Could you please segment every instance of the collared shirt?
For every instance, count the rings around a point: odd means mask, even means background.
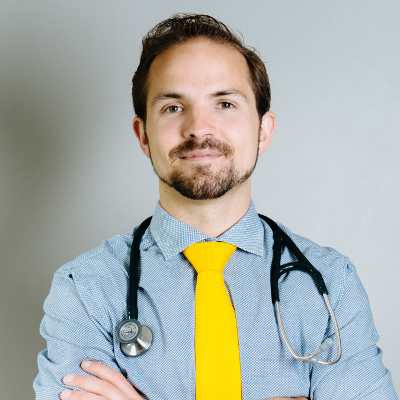
[[[218,238],[209,237],[170,215],[158,204],[151,222],[142,239],[140,246],[140,281],[138,293],[139,322],[151,328],[153,335],[153,344],[147,352],[138,357],[127,357],[122,353],[115,333],[117,325],[126,317],[129,262],[132,235],[118,235],[104,242],[100,246],[65,265],[56,272],[50,293],[44,305],[45,315],[41,325],[41,334],[47,341],[47,349],[41,352],[38,358],[39,372],[34,384],[38,400],[55,400],[66,387],[61,380],[68,373],[85,374],[80,368],[80,362],[88,359],[98,361],[122,372],[144,399],[159,400],[195,400],[195,294],[197,273],[181,252],[194,243],[204,241],[222,241],[238,246],[223,271],[225,283],[235,309],[239,337],[243,400],[259,400],[282,396],[292,397],[303,396],[321,400],[380,399],[397,400],[389,371],[382,365],[382,352],[376,345],[378,338],[373,322],[367,295],[350,260],[331,248],[321,247],[307,239],[293,234],[285,227],[280,225],[324,278],[340,329],[343,349],[342,360],[331,366],[314,365],[293,359],[282,338],[271,299],[270,279],[273,239],[272,232],[268,225],[258,217],[253,202],[250,207],[243,218]],[[293,347],[298,354],[312,353],[328,337],[335,338],[334,331],[326,306],[309,275],[300,271],[293,271],[280,279],[280,304],[284,326]],[[321,359],[333,360],[336,353],[336,346],[321,354]],[[281,264],[295,260],[285,247],[282,252]],[[210,346],[213,345],[213,322],[210,321]]]

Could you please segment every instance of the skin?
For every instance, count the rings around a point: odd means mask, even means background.
[[[269,111],[260,119],[257,112],[255,98],[251,85],[247,63],[242,55],[232,47],[211,42],[205,39],[194,39],[172,48],[157,56],[150,67],[146,125],[138,116],[133,121],[133,128],[144,154],[151,159],[158,176],[164,178],[175,170],[183,171],[187,178],[196,179],[196,167],[205,165],[211,175],[219,176],[232,161],[237,172],[243,174],[254,166],[257,156],[265,152],[270,143],[275,126],[275,115]],[[160,203],[169,214],[208,235],[218,237],[243,217],[249,208],[251,196],[251,177],[217,199],[193,200],[184,196],[159,179]],[[92,376],[66,375],[63,381],[65,385],[87,391],[65,390],[59,398],[73,400],[138,400],[142,398],[120,372],[97,362],[84,361],[80,367]],[[230,157],[214,149],[207,149],[185,152],[178,157],[172,157],[171,152],[187,141],[194,140],[201,142],[208,139],[224,144],[233,150]]]
[[[168,153],[177,146],[190,139],[202,140],[209,138],[225,143],[234,149],[233,157],[237,170],[242,173],[253,167],[257,154],[262,154],[269,146],[275,126],[275,115],[268,111],[263,117],[261,123],[257,112],[254,93],[251,86],[247,64],[243,56],[230,46],[217,44],[203,39],[197,39],[169,49],[154,60],[150,68],[150,80],[147,104],[146,138],[144,121],[137,117],[133,120],[133,128],[142,150],[147,157],[151,155],[154,167],[159,175],[165,176],[177,166],[182,169],[193,170],[195,165],[209,164],[213,173],[217,173],[229,163],[227,157],[205,151],[196,157],[180,158],[172,161]],[[160,203],[169,214],[208,235],[218,237],[244,216],[250,206],[251,178],[217,199],[205,200],[190,200],[159,180]],[[180,95],[173,99],[164,95]]]

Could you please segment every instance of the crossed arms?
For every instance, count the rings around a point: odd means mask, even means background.
[[[180,393],[187,397],[188,390],[185,384],[194,377],[183,368],[181,375],[173,374],[166,367],[169,360],[159,352],[150,366],[141,359],[138,363],[127,360],[119,354],[119,344],[113,341],[114,322],[121,320],[123,314],[114,316],[112,310],[124,310],[126,295],[121,288],[123,279],[119,279],[116,271],[99,264],[97,258],[91,257],[86,261],[87,267],[81,268],[82,258],[76,260],[77,268],[67,264],[56,273],[51,292],[45,304],[46,315],[41,326],[41,332],[49,346],[38,356],[39,374],[34,384],[38,400],[55,400],[66,387],[82,389],[86,392],[76,390],[65,393],[63,398],[87,400],[140,400],[145,392],[151,400],[169,397],[177,398]],[[317,397],[322,400],[340,399],[353,400],[376,399],[397,400],[389,373],[384,367],[381,360],[381,352],[376,346],[377,337],[366,296],[353,268],[349,266],[342,271],[346,276],[344,289],[334,309],[340,324],[344,353],[343,360],[334,366],[313,369],[312,374],[302,374],[309,379],[311,397]],[[263,385],[257,396],[273,396],[288,388],[286,375],[270,369],[273,363],[268,364],[265,373],[257,373],[257,366],[253,363],[253,374],[259,381],[248,381],[248,385],[258,388]],[[99,361],[103,364],[93,362],[89,370],[79,364],[88,359]],[[188,356],[185,352],[180,352],[179,359],[186,357],[181,364],[189,366]],[[276,376],[275,389],[269,390],[269,379]],[[71,382],[62,381],[66,374],[76,374]],[[130,371],[128,383],[123,374],[126,370]],[[284,393],[295,395],[301,394],[297,390]],[[308,335],[310,341],[316,335]],[[303,395],[309,395],[307,387]],[[297,377],[297,370],[291,376]],[[104,302],[111,303],[105,308]],[[157,371],[152,367],[159,366]],[[276,360],[282,359],[277,355]]]
[[[85,390],[86,392],[68,389],[63,391],[60,396],[62,400],[66,399],[71,400],[142,400],[142,398],[121,373],[109,367],[97,362],[84,361],[81,365],[82,370],[94,376],[75,375],[71,374],[64,376],[63,383],[68,386]],[[274,398],[273,400],[295,399],[302,400],[308,400],[304,397],[290,398]]]

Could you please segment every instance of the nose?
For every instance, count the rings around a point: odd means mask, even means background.
[[[214,136],[215,132],[215,127],[212,121],[212,117],[208,111],[204,109],[198,108],[192,108],[186,115],[185,122],[183,128],[183,134],[186,139],[193,138],[197,138],[199,139],[206,136]]]

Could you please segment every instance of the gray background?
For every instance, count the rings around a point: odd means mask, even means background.
[[[277,115],[278,124],[271,147],[261,158],[253,178],[253,196],[258,210],[287,225],[292,231],[310,238],[321,245],[334,247],[353,261],[368,292],[386,365],[392,372],[396,388],[400,393],[399,288],[399,192],[400,1],[200,1],[77,1],[2,1],[0,7],[0,244],[1,248],[0,313],[0,385],[2,398],[24,399],[33,398],[32,381],[37,373],[36,356],[46,345],[38,332],[43,313],[42,307],[56,269],[114,234],[131,232],[132,228],[153,212],[158,196],[157,180],[148,161],[141,152],[131,129],[133,114],[130,96],[130,81],[138,63],[141,36],[156,23],[176,12],[194,12],[209,13],[242,32],[247,44],[258,49],[269,70],[272,89],[272,109]]]

